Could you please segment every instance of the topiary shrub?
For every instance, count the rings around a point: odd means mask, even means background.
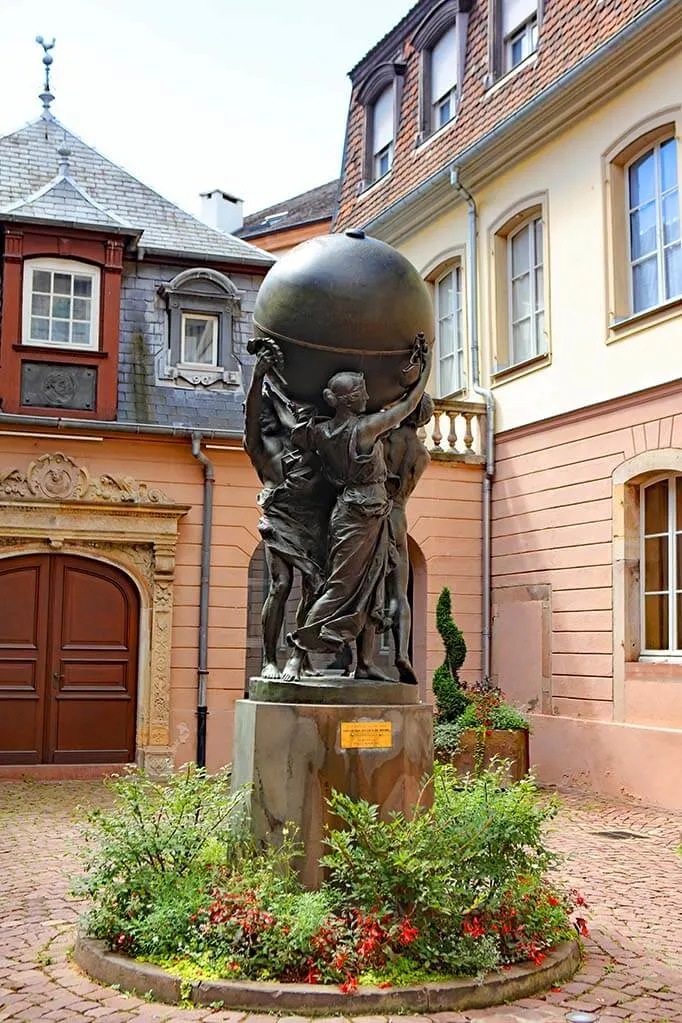
[[[438,721],[442,723],[453,722],[458,719],[470,702],[459,683],[459,671],[465,659],[467,650],[463,634],[452,619],[451,596],[449,587],[444,587],[440,594],[436,609],[436,626],[445,646],[445,660],[436,670],[433,677],[433,690],[436,701]]]

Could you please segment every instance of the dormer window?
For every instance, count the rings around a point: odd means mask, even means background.
[[[489,23],[489,50],[490,72],[488,79],[489,86],[497,79],[518,67],[537,50],[544,0],[491,0],[490,8],[491,16]]]
[[[361,190],[388,175],[393,166],[401,99],[403,77],[406,70],[406,65],[395,60],[380,64],[358,90],[357,101],[364,109],[364,133],[363,176]]]
[[[221,387],[240,384],[240,373],[233,349],[233,318],[240,313],[241,294],[229,277],[211,268],[198,267],[182,271],[171,281],[159,287],[159,295],[166,303],[168,314],[168,346],[164,363],[159,368],[159,377],[181,386]]]
[[[441,37],[430,52],[431,120],[431,128],[435,132],[454,117],[456,109],[457,81],[457,38],[456,29],[453,24]]]
[[[372,112],[372,166],[373,170],[372,179],[377,180],[387,174],[390,170],[393,162],[394,142],[394,90],[392,84],[384,90],[373,105]]]
[[[27,260],[24,267],[23,305],[24,310],[22,340],[25,345],[53,346],[71,349],[97,349],[99,345],[99,271],[94,267],[73,261],[53,259],[49,260]]]
[[[468,19],[473,0],[445,0],[428,13],[414,34],[412,45],[421,52],[420,99],[418,143],[423,141],[455,118],[458,108],[465,66]]]
[[[538,33],[538,7],[537,0],[502,0],[502,27],[505,70],[509,71],[518,65],[537,49]]]

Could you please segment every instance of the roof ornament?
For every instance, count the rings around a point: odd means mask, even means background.
[[[64,177],[68,177],[70,173],[69,158],[71,155],[71,150],[65,145],[57,150],[57,153],[59,157],[58,172],[59,176]]]
[[[48,44],[41,35],[36,36],[36,42],[41,45],[44,51],[44,55],[42,59],[45,69],[45,79],[43,88],[43,92],[39,95],[43,105],[43,112],[41,116],[46,120],[53,120],[54,118],[50,110],[50,104],[54,100],[54,96],[50,90],[50,68],[53,61],[53,56],[48,52],[55,47],[55,37]]]

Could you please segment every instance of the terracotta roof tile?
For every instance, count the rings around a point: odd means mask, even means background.
[[[545,0],[537,55],[508,78],[489,90],[486,84],[488,69],[488,19],[491,0],[476,0],[469,16],[466,65],[458,114],[451,124],[427,144],[417,147],[420,61],[419,51],[410,43],[415,27],[431,9],[437,6],[438,0],[422,0],[356,67],[351,75],[354,82],[353,99],[346,128],[345,160],[334,230],[344,230],[352,224],[369,222],[392,203],[401,198],[433,174],[454,161],[458,155],[544,90],[648,8],[656,6],[658,0]],[[392,170],[384,182],[375,184],[370,192],[358,198],[363,172],[364,108],[357,101],[358,86],[372,70],[372,54],[401,42],[400,28],[408,29],[407,37],[402,39],[404,58],[407,65],[402,94],[399,127]]]

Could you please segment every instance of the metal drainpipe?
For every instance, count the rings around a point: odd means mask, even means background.
[[[191,436],[192,454],[202,464],[204,473],[203,511],[201,550],[198,662],[197,677],[197,740],[196,761],[198,767],[206,767],[207,695],[208,618],[213,500],[215,477],[214,464],[201,450],[202,433],[194,431]]]
[[[482,586],[482,635],[483,679],[489,683],[491,674],[492,617],[491,610],[491,521],[492,483],[495,463],[494,440],[494,403],[492,391],[480,385],[480,368],[478,326],[478,301],[477,210],[475,200],[459,179],[458,167],[454,166],[450,172],[450,181],[453,188],[465,197],[468,207],[468,242],[466,250],[467,299],[469,327],[472,385],[474,392],[484,397],[486,408],[485,469],[482,492],[483,575]]]

